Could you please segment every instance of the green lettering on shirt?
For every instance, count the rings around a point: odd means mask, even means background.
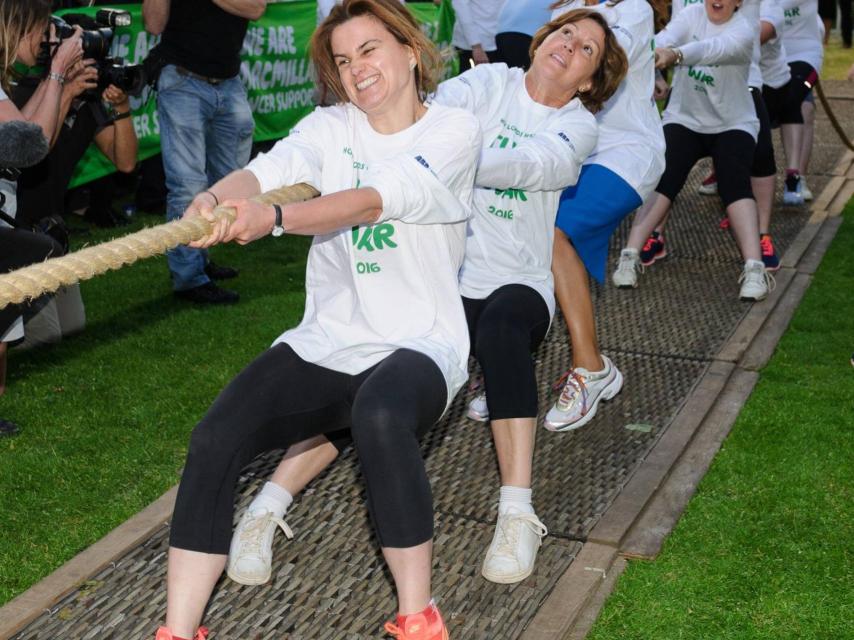
[[[503,198],[507,198],[513,200],[527,201],[526,191],[519,189],[509,188],[511,189],[495,189],[495,195]]]
[[[351,231],[352,243],[357,250],[364,250],[370,252],[377,250],[382,250],[387,247],[393,249],[398,247],[397,243],[392,239],[395,231],[394,226],[390,223],[381,223],[383,224],[362,227],[356,226],[352,227]]]

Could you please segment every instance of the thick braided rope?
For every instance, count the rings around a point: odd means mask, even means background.
[[[85,248],[70,254],[25,267],[0,276],[0,309],[10,304],[17,304],[57,290],[63,286],[67,286],[133,263],[141,259],[165,253],[169,249],[201,238],[211,231],[211,224],[202,217],[191,217],[152,227],[97,245]],[[308,184],[300,184],[269,191],[252,199],[260,203],[284,205],[307,200],[320,194]],[[213,212],[214,216],[234,219],[235,211],[232,207],[217,206]]]

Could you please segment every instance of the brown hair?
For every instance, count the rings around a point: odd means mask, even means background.
[[[622,48],[617,41],[605,18],[598,12],[583,8],[570,11],[547,23],[535,33],[529,51],[532,62],[536,51],[548,36],[568,24],[590,19],[597,23],[603,30],[605,37],[604,45],[598,66],[591,78],[591,87],[588,91],[580,92],[576,95],[590,112],[594,114],[601,110],[605,102],[615,93],[628,71],[628,60]]]
[[[664,28],[669,21],[670,15],[668,0],[646,0],[653,10],[654,32],[656,33]],[[554,10],[568,5],[576,0],[558,0],[549,6],[549,9]],[[624,0],[607,0],[607,6],[613,7]]]
[[[0,0],[0,85],[5,91],[9,92],[13,64],[16,58],[18,48],[22,39],[34,29],[47,24],[51,13],[51,0]]]
[[[313,33],[310,43],[310,53],[318,78],[318,84],[323,92],[332,91],[339,100],[346,103],[349,99],[339,77],[339,72],[334,60],[331,45],[331,36],[335,28],[357,16],[372,16],[380,22],[398,42],[413,49],[416,56],[415,78],[417,90],[421,99],[436,89],[438,74],[442,67],[442,60],[434,45],[422,31],[410,12],[397,0],[344,0],[343,4],[335,6],[329,15]]]

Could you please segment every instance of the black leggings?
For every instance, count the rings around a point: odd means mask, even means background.
[[[536,417],[538,412],[538,396],[534,362],[531,355],[544,340],[550,324],[549,310],[541,295],[529,286],[517,284],[503,286],[493,292],[485,299],[462,298],[471,340],[471,351],[480,363],[483,372],[487,403],[491,420],[502,419]]]
[[[755,109],[760,125],[751,170],[751,177],[761,178],[776,175],[776,167],[769,115],[760,88],[750,87],[750,91],[754,104]]]
[[[533,38],[529,35],[517,32],[503,32],[496,35],[497,57],[497,62],[502,62],[506,64],[510,67],[518,67],[527,70],[530,66],[531,62],[529,53],[529,49]]]
[[[0,228],[0,273],[5,273],[46,259],[52,256],[59,256],[62,252],[58,244],[46,235],[18,229],[6,228]],[[25,303],[20,305],[8,305],[0,311],[0,337],[4,334],[27,306]]]
[[[235,486],[241,469],[261,452],[287,447],[317,435],[347,428],[351,430],[367,487],[368,507],[382,547],[413,547],[433,538],[432,494],[417,440],[442,416],[447,400],[447,387],[440,369],[428,356],[409,349],[399,349],[376,365],[357,375],[344,374],[304,361],[287,344],[278,344],[260,355],[223,390],[193,432],[173,516],[170,541],[172,547],[214,554],[227,554],[231,540]]]
[[[725,207],[739,200],[753,197],[750,181],[751,169],[756,143],[751,135],[742,130],[730,130],[715,134],[705,134],[696,132],[676,123],[668,123],[664,128],[666,147],[665,156],[666,168],[655,191],[673,201],[683,187],[692,168],[700,158],[708,156],[712,157],[719,188],[719,193]]]
[[[788,83],[778,88],[773,88],[767,85],[763,87],[763,95],[768,111],[772,127],[787,124],[804,124],[801,106],[814,86],[818,78],[816,70],[806,62],[796,61],[789,64],[791,77]]]

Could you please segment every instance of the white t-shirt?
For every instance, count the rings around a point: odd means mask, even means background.
[[[302,359],[338,371],[354,375],[378,363],[397,349],[409,348],[427,355],[439,366],[447,382],[449,402],[467,379],[468,333],[458,287],[458,274],[464,255],[466,225],[470,216],[473,185],[481,137],[477,119],[465,111],[432,105],[421,119],[403,131],[388,136],[375,132],[362,112],[351,104],[321,107],[301,120],[286,139],[279,141],[269,153],[258,155],[246,168],[256,176],[263,191],[305,181],[326,194],[356,187],[374,187],[381,195],[384,209],[377,223],[315,236],[309,253],[306,272],[306,305],[303,319],[297,327],[283,333],[274,343],[287,342]]]
[[[689,6],[696,5],[696,4],[703,5],[704,0],[673,0],[671,8],[671,20],[675,18],[681,10]]]
[[[725,24],[716,25],[708,20],[704,5],[686,6],[656,37],[656,47],[678,47],[683,53],[683,63],[675,68],[669,102],[663,116],[664,124],[677,123],[699,133],[719,133],[729,130],[743,130],[757,139],[759,124],[747,83],[755,30],[745,17],[736,12]]]
[[[317,0],[317,23],[320,24],[330,13],[333,7],[337,4],[342,4],[343,0]],[[402,4],[405,3],[405,0],[400,0]]]
[[[773,88],[779,88],[787,84],[791,76],[782,42],[782,34],[784,15],[779,0],[762,0],[760,7],[760,21],[774,25],[776,35],[761,46],[761,53],[759,67],[763,84]]]
[[[583,162],[596,145],[597,127],[594,116],[576,99],[559,109],[537,103],[529,95],[525,87],[523,70],[500,64],[484,64],[441,84],[435,98],[440,104],[463,107],[478,116],[483,132],[483,147],[477,172],[472,218],[469,224],[465,258],[460,277],[460,291],[464,297],[483,299],[502,286],[510,284],[525,284],[541,294],[553,316],[555,307],[551,264],[555,217],[560,194],[564,188],[576,183]]]
[[[496,50],[495,36],[498,28],[498,21],[504,2],[503,0],[453,0],[452,4],[455,14],[455,21],[452,39],[452,45],[460,49],[469,50],[476,44],[480,44],[485,51],[492,51]]]
[[[803,61],[809,64],[818,71],[821,67],[823,62],[823,47],[819,24],[817,0],[781,0],[781,5],[784,11],[784,21],[782,33],[783,43],[786,52],[787,62]]]
[[[665,166],[664,157],[665,145],[661,119],[652,97],[655,79],[653,50],[654,20],[652,9],[646,0],[624,0],[617,4],[602,3],[591,7],[604,15],[629,61],[629,69],[625,80],[596,116],[599,127],[598,144],[584,164],[596,164],[606,167],[621,177],[645,200],[657,185]],[[552,13],[553,19],[570,10],[585,7],[584,0],[577,1]]]

